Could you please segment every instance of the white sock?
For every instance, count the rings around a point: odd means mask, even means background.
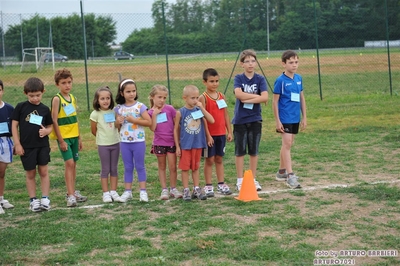
[[[243,180],[243,178],[237,178],[237,184],[241,184]]]

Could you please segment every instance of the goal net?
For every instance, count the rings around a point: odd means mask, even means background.
[[[46,62],[53,62],[52,65],[54,71],[54,52],[52,47],[37,47],[35,48],[27,48],[23,49],[23,55],[21,67],[21,72],[35,73],[43,69],[45,61]]]

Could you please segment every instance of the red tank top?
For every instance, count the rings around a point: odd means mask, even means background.
[[[208,92],[204,92],[203,95],[205,98],[205,104],[206,102],[205,108],[213,117],[215,121],[214,124],[210,124],[207,120],[208,129],[212,137],[213,136],[219,136],[226,135],[225,114],[225,108],[219,109],[218,105],[217,104],[217,100],[219,100],[224,99],[222,94],[219,92],[217,92],[219,96],[215,99],[211,98],[207,93]]]

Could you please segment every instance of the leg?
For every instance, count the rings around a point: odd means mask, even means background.
[[[166,169],[167,159],[166,155],[160,155],[162,156],[157,156],[158,166],[158,171],[159,179],[161,186],[162,190],[163,189],[167,188],[166,181]]]
[[[204,171],[205,183],[208,184],[212,184],[212,168],[214,164],[214,160],[215,156],[210,157],[205,159],[204,167]]]
[[[0,162],[0,197],[3,197],[4,196],[5,182],[5,174],[7,166],[7,164],[3,162]]]
[[[280,168],[283,169],[287,169],[287,172],[292,174],[291,152],[291,147],[293,143],[295,134],[283,133],[282,136],[282,145],[280,153],[281,162],[280,163]]]
[[[32,198],[36,197],[36,183],[35,179],[36,173],[36,169],[31,169],[33,170],[27,170],[26,173],[26,184],[29,197]]]
[[[133,153],[130,147],[132,144],[125,143],[121,143],[121,156],[123,161],[124,167],[124,176],[125,190],[130,190],[132,189],[133,175],[134,166],[133,159]]]
[[[244,159],[244,156],[235,156],[236,173],[238,179],[239,178],[243,178]]]
[[[254,179],[256,179],[256,175],[258,160],[258,155],[252,156],[254,155],[251,155],[249,160],[250,168],[250,169],[252,172]]]
[[[111,191],[115,191],[117,190],[118,182],[118,165],[120,150],[120,146],[118,142],[117,144],[113,145],[110,150],[110,158],[109,156],[110,164],[110,187]]]
[[[110,173],[110,151],[108,147],[109,146],[98,146],[98,152],[100,160],[101,165],[100,180],[103,193],[109,191],[108,186],[108,177]]]
[[[65,171],[64,172],[66,185],[67,191],[68,196],[73,195],[74,195],[75,189],[75,183],[76,163],[72,158],[70,159],[65,161],[64,163],[65,167]]]
[[[50,188],[50,181],[48,171],[48,165],[39,165],[38,168],[38,172],[41,179],[41,184],[42,196],[49,196]]]
[[[167,153],[168,166],[169,170],[170,180],[170,187],[175,188],[177,185],[177,161],[176,154],[174,153]]]
[[[182,180],[183,188],[188,188],[189,186],[189,170],[182,170],[181,172]]]
[[[135,143],[135,149],[133,155],[139,183],[139,186],[141,190],[145,190],[146,189],[146,185],[147,175],[144,160],[145,156],[145,152],[146,146],[145,142],[138,142],[140,143]]]
[[[216,172],[218,183],[224,182],[224,172],[223,157],[221,156],[216,155],[214,160],[216,168]]]

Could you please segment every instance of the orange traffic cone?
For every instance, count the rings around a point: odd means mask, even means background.
[[[254,179],[251,170],[247,170],[246,172],[245,170],[244,176],[238,197],[235,197],[235,199],[240,200],[245,202],[257,200],[262,200],[262,199],[258,197],[258,194],[254,183]]]

